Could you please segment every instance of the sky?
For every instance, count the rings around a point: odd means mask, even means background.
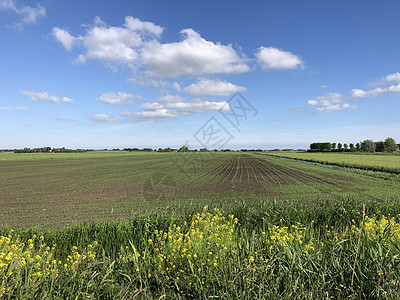
[[[0,0],[0,149],[47,146],[72,148],[179,147],[218,149],[263,148],[306,148],[313,142],[356,143],[365,139],[382,140],[390,136],[400,143],[400,34],[400,1],[339,0],[315,1],[151,1]]]

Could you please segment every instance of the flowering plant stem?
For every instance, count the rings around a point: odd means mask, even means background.
[[[365,217],[365,204],[362,204],[362,206],[360,212],[360,213],[362,217],[362,222],[359,235],[358,241],[355,258],[353,268],[351,283],[351,290],[353,293],[353,284],[354,280],[355,270],[358,254],[360,243],[362,233]]]

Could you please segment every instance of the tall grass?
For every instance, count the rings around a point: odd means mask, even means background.
[[[400,282],[400,200],[385,203],[367,202],[364,227],[359,212],[361,204],[350,197],[344,197],[338,202],[294,203],[278,201],[265,202],[256,207],[250,207],[244,203],[233,203],[231,207],[195,209],[176,216],[169,216],[154,214],[136,217],[129,221],[95,223],[42,232],[37,227],[13,232],[6,228],[1,228],[0,254],[1,296],[6,299],[57,298],[127,299],[138,298],[187,298],[205,299],[214,298],[267,299],[342,298],[373,299],[399,298],[398,293]]]

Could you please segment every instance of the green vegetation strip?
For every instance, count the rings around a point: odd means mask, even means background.
[[[212,209],[207,207],[174,218],[158,215],[149,215],[135,218],[127,222],[94,223],[45,232],[34,228],[14,231],[6,228],[0,229],[0,299],[68,299],[72,298],[97,299],[130,299],[134,298],[201,299],[215,298],[230,299],[303,299],[307,298],[362,299],[398,298],[400,275],[400,203],[367,203],[366,217],[364,223],[358,212],[361,203],[351,198],[346,198],[339,202],[318,202],[311,206],[303,203],[275,202],[263,203],[258,207],[250,208],[244,204],[229,212],[216,208]],[[355,275],[353,286],[351,282],[353,271]]]
[[[400,155],[392,154],[394,155],[382,154],[360,154],[338,153],[317,153],[295,152],[264,152],[264,153],[272,156],[296,159],[325,164],[329,164],[343,167],[384,172],[400,174]]]

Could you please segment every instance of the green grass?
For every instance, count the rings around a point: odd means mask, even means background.
[[[265,154],[276,156],[298,159],[328,164],[332,164],[345,167],[350,167],[371,170],[392,172],[399,174],[400,172],[400,155],[392,154],[370,154],[356,153],[358,154],[350,153],[328,153],[294,152],[265,152]]]
[[[76,159],[99,158],[105,158],[125,156],[131,156],[150,155],[146,152],[140,152],[112,151],[87,151],[89,152],[69,153],[22,153],[4,152],[0,152],[0,161],[20,161],[39,160],[62,159]]]
[[[377,216],[365,224],[359,247],[358,242],[359,233],[356,228],[361,228],[361,218],[358,212],[361,203],[352,198],[345,198],[338,202],[293,203],[282,201],[264,202],[253,208],[241,203],[233,210],[196,209],[176,217],[157,215],[138,216],[128,221],[95,223],[45,232],[38,229],[21,229],[12,233],[13,237],[20,236],[20,241],[29,244],[28,239],[37,234],[36,243],[31,256],[41,255],[25,268],[19,268],[17,256],[7,263],[1,287],[6,289],[3,298],[19,298],[24,299],[41,298],[64,299],[76,298],[103,299],[130,299],[134,296],[144,299],[165,298],[202,299],[214,298],[231,299],[302,299],[306,298],[365,299],[398,299],[398,292],[400,276],[400,224],[397,215],[400,211],[400,201],[384,203],[367,202],[367,216]],[[50,259],[39,246],[57,244]],[[389,211],[396,217],[389,224],[384,222],[383,215]],[[46,261],[54,260],[62,262],[55,267],[46,267]],[[96,256],[92,259],[81,257],[90,251],[96,251]],[[3,227],[0,235],[6,235],[10,232]],[[42,276],[34,276],[40,267]],[[355,273],[353,286],[350,280]],[[169,238],[162,238],[164,231]],[[37,241],[42,234],[44,241]],[[21,253],[28,250],[22,246]],[[0,244],[0,249],[4,251],[4,245]],[[354,260],[357,266],[353,270]],[[2,256],[0,264],[5,261]]]

